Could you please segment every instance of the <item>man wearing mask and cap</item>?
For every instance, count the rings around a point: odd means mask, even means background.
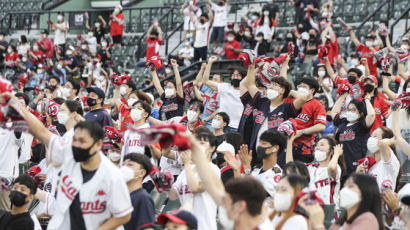
[[[57,167],[61,167],[61,172],[60,181],[54,206],[54,214],[48,225],[48,229],[114,229],[128,222],[131,217],[132,207],[125,182],[121,175],[120,170],[113,165],[103,154],[101,150],[103,144],[104,132],[100,125],[96,122],[92,121],[83,121],[76,124],[71,136],[61,137],[51,133],[43,124],[22,105],[19,103],[17,98],[9,93],[5,93],[4,96],[10,96],[9,102],[18,105],[24,118],[29,126],[31,134],[41,142],[45,144],[49,149],[47,158]]]
[[[114,10],[112,14],[111,13],[111,18],[110,22],[111,26],[110,35],[112,38],[112,39],[114,46],[121,47],[123,31],[124,27],[124,16],[122,12],[122,7],[121,5],[117,5]]]
[[[105,95],[104,91],[101,89],[97,87],[92,87],[94,88],[87,88],[88,93],[87,104],[90,107],[91,111],[89,112],[84,116],[85,120],[90,121],[95,121],[101,125],[101,127],[108,126],[113,126],[112,118],[111,117],[106,110],[102,107],[104,103]]]
[[[62,12],[58,12],[57,18],[57,22],[55,23],[49,19],[49,23],[51,24],[51,31],[55,31],[54,44],[57,45],[57,49],[56,56],[57,54],[57,59],[59,59],[60,55],[64,54],[65,50],[66,41],[67,33],[69,29],[69,25],[67,21],[64,21],[64,13]]]

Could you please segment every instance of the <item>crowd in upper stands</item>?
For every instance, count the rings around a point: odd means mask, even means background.
[[[21,35],[17,47],[8,43],[8,33],[0,32],[0,67],[5,76],[0,76],[0,229],[155,229],[162,225],[165,229],[215,230],[220,229],[262,230],[269,229],[410,229],[410,34],[402,34],[396,43],[392,43],[387,21],[372,29],[362,41],[342,19],[333,17],[333,1],[307,0],[290,0],[296,14],[290,29],[282,38],[278,36],[278,26],[282,10],[274,0],[261,4],[250,4],[238,20],[230,23],[231,0],[190,0],[180,6],[180,17],[184,18],[182,47],[167,57],[159,55],[166,36],[157,20],[147,30],[145,58],[135,63],[135,68],[145,68],[148,75],[142,85],[137,85],[130,72],[119,72],[112,58],[112,51],[121,47],[124,34],[124,17],[122,5],[116,6],[108,21],[99,15],[92,23],[86,16],[86,34],[78,35],[75,47],[67,43],[70,26],[64,13],[59,11],[56,21],[48,20],[48,27],[34,44],[29,44],[27,35]],[[337,43],[342,36],[349,37],[354,45],[354,51],[348,57]],[[182,80],[185,73],[179,71],[192,64],[197,65],[194,79]],[[304,75],[294,77],[287,74],[291,69],[304,66]],[[343,34],[336,34],[333,28],[336,23],[345,29]],[[229,71],[229,76],[217,71],[216,67]],[[221,60],[238,60],[234,62],[218,62]]]

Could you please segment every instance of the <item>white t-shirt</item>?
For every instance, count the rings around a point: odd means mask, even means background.
[[[297,214],[297,215],[290,217],[282,226],[281,230],[295,230],[293,229],[302,230],[307,230],[309,229],[308,226],[306,219],[301,215]],[[274,230],[278,224],[282,221],[284,215],[278,216],[280,215],[275,215],[274,219],[272,221],[273,227]]]
[[[124,145],[121,152],[121,160],[120,165],[122,165],[123,159],[127,154],[131,153],[135,153],[144,154],[145,152],[145,145],[142,145],[140,141],[141,137],[140,133],[129,131],[131,130],[126,130],[124,134]],[[139,129],[148,128],[150,127],[148,123],[146,123],[139,127],[137,128]]]
[[[19,177],[18,156],[18,150],[17,139],[14,132],[6,129],[0,128],[0,177],[9,178],[9,179]]]
[[[65,44],[66,42],[66,37],[67,31],[63,31],[59,29],[55,29],[55,31],[54,44],[57,45]],[[69,29],[69,25],[67,21],[65,21],[61,23],[55,23],[57,26],[67,28],[67,30]]]
[[[231,6],[226,4],[224,6],[220,6],[214,3],[212,5],[212,9],[214,12],[214,19],[213,26],[216,27],[224,27],[227,25],[227,21],[228,13],[230,10]]]
[[[234,87],[229,83],[222,83],[218,84],[218,93],[220,104],[219,111],[227,113],[230,119],[230,122],[228,126],[232,128],[238,128],[242,113],[243,113],[244,108],[240,98],[240,90],[238,89],[234,89]]]
[[[323,88],[324,93],[326,97],[328,100],[328,104],[329,108],[333,107],[334,103],[333,98],[331,94],[333,87],[334,84],[333,83],[332,79],[329,77],[327,77],[323,79],[323,84],[325,84],[330,90],[331,91],[327,91]]]
[[[391,149],[390,148],[391,154],[390,160],[391,161],[387,162],[383,159],[383,156],[380,152],[381,159],[375,164],[370,168],[369,173],[371,175],[375,178],[381,191],[383,187],[391,187],[392,192],[393,191],[395,190],[396,182],[400,167],[400,164],[397,158]]]
[[[185,8],[183,12],[184,14],[184,31],[191,31],[195,30],[194,24],[190,21],[189,14],[189,6]],[[199,18],[202,13],[201,9],[197,7],[196,6],[197,11],[196,12],[192,12],[191,10],[193,18],[195,21]]]
[[[263,25],[258,25],[256,29],[255,35],[261,32],[264,34],[264,39],[267,40],[272,36],[273,36],[274,32],[274,27],[272,26],[271,28],[270,25],[269,18],[267,17],[265,17]]]
[[[21,44],[17,46],[17,52],[19,55],[23,55],[28,53],[28,50],[30,50],[30,44],[28,43],[24,44]]]
[[[183,164],[181,159],[179,155],[176,151],[171,150],[175,155],[175,160],[168,158],[164,156],[161,156],[160,161],[160,168],[168,171],[173,175],[179,175],[183,169]]]
[[[176,192],[180,201],[182,206],[188,206],[191,204],[188,202],[192,202],[192,209],[191,213],[197,217],[198,223],[198,230],[217,230],[216,219],[217,209],[217,205],[209,194],[205,191],[200,193],[192,194],[189,190],[187,183],[186,172],[187,171],[183,170],[172,187]],[[214,171],[220,177],[220,170],[217,166],[210,162],[209,165]],[[200,180],[198,173],[195,172],[195,177]],[[195,171],[195,167],[193,164],[192,167]]]
[[[20,140],[19,138],[18,142],[21,142],[17,144],[20,145],[21,151],[19,159],[19,163],[24,163],[31,159],[31,147],[33,139],[33,137],[30,133],[24,132],[22,132],[21,135]]]
[[[259,144],[259,141],[261,134],[267,130],[268,130],[268,117],[265,117],[264,121],[263,121],[262,125],[259,130],[258,133],[256,141],[256,146],[260,145]],[[274,107],[270,106],[270,110],[269,113],[270,113],[276,109],[278,107]]]
[[[272,196],[275,194],[276,190],[277,183],[279,182],[282,176],[282,170],[278,164],[277,163],[274,167],[274,168],[261,172],[262,168],[256,168],[252,171],[251,175],[262,183],[266,191]]]
[[[196,30],[194,46],[196,48],[206,47],[208,44],[209,30],[210,26],[209,22],[202,24],[198,21],[196,21],[195,24],[195,30]]]
[[[339,195],[340,185],[341,169],[339,165],[337,167],[337,172],[336,179],[331,178],[328,173],[328,167],[321,167],[317,164],[307,164],[308,169],[310,177],[310,181],[309,188],[317,190],[317,195],[321,197],[326,205],[330,204],[334,204],[339,205]]]
[[[87,39],[87,41],[90,52],[92,52],[96,54],[97,50],[97,41],[95,36],[91,36],[93,37]]]
[[[194,51],[193,47],[185,47],[181,49],[177,53],[183,57],[189,57],[193,58],[194,56]],[[191,61],[186,59],[184,59],[184,65],[189,66],[191,63]]]

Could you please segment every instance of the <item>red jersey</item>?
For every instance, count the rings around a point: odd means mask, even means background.
[[[126,99],[122,98],[119,106],[120,118],[120,122],[121,122],[120,126],[120,130],[121,132],[125,132],[128,128],[134,124],[134,122],[131,117],[130,114],[130,109],[125,101],[125,100]]]
[[[337,57],[339,54],[339,46],[337,40],[337,36],[335,39],[335,42],[331,42],[330,40],[329,45],[329,49],[328,58],[331,65],[334,65],[334,62]]]
[[[326,125],[326,111],[324,107],[316,99],[312,99],[303,105],[300,114],[295,118],[296,124],[296,130],[301,130],[312,127],[317,124],[321,124]],[[296,148],[300,147],[302,144],[302,154],[312,154],[313,148],[315,144],[315,134],[306,134],[308,135],[303,135],[296,139],[293,144],[293,147]]]
[[[148,37],[146,40],[147,44],[146,57],[146,61],[147,61],[153,56],[159,56],[159,48],[162,44],[162,40],[157,39],[153,40],[152,40]]]
[[[111,26],[110,35],[112,36],[116,36],[121,35],[122,37],[124,25],[124,17],[123,13],[120,13],[116,15],[116,18],[121,22],[117,22],[117,21],[112,19],[111,22]]]
[[[35,56],[37,57],[37,60],[36,60],[30,56],[30,59],[33,64],[33,65],[37,65],[41,63],[43,63],[43,59],[44,53],[40,50],[36,51],[31,51],[34,55]]]
[[[53,57],[54,47],[53,43],[51,39],[47,37],[47,38],[44,39],[40,41],[40,43],[45,49],[45,54],[46,58],[51,58]]]
[[[382,120],[382,116],[385,118],[387,118],[389,107],[386,101],[387,100],[385,96],[380,92],[379,92],[377,97],[373,97],[371,100],[373,107],[375,111],[375,119],[373,124],[370,130],[370,134],[371,133],[376,129],[379,127],[384,125]]]
[[[19,56],[17,52],[12,52],[14,53],[7,53],[5,57],[5,61],[7,66],[10,67],[15,67],[16,62],[20,61],[19,60]]]
[[[239,53],[236,54],[234,51],[235,50],[229,49],[226,47],[231,46],[235,49],[241,49],[241,46],[239,42],[235,40],[234,40],[231,42],[227,41],[225,44],[225,47],[226,59],[238,59],[239,57]]]
[[[367,61],[371,75],[378,76],[377,69],[377,62],[374,63],[373,61],[374,57],[374,51],[370,49],[366,46],[361,43],[360,43],[358,47],[357,48],[360,53],[361,57],[367,59]],[[375,48],[374,50],[378,51],[379,50]]]

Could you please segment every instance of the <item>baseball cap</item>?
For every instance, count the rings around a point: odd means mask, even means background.
[[[216,151],[219,152],[229,152],[233,154],[233,155],[235,154],[235,150],[233,146],[233,145],[230,144],[224,141],[225,142],[223,142],[218,146]]]
[[[186,225],[190,228],[195,229],[197,229],[197,221],[196,217],[189,212],[184,210],[176,210],[171,213],[161,213],[157,218],[157,222],[162,225],[166,225],[164,224],[169,220],[175,223],[180,224]]]
[[[378,84],[378,82],[377,78],[373,75],[367,75],[369,76],[365,76],[364,80],[369,79],[370,79],[377,84]]]
[[[99,98],[105,99],[103,98],[105,98],[105,94],[103,90],[97,87],[90,87],[92,88],[87,88],[87,92],[89,93],[93,92],[97,94]]]

